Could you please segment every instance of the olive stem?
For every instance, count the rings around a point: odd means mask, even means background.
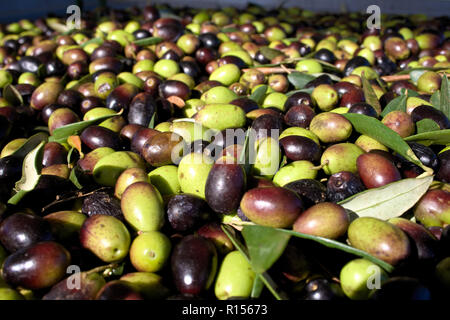
[[[107,265],[97,267],[90,270],[86,272],[86,274],[90,274],[103,272],[104,271],[108,269],[113,269],[118,267],[120,265],[116,263],[112,263]]]
[[[315,170],[319,170],[323,168],[324,166],[328,165],[329,161],[327,160],[325,160],[324,163],[321,164],[317,166],[310,167],[310,169]]]

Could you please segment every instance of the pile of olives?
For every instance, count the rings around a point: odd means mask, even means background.
[[[279,260],[267,271],[282,292],[293,300],[446,299],[450,290],[450,134],[434,144],[407,142],[421,163],[432,171],[434,182],[419,201],[398,218],[357,217],[338,203],[367,190],[384,187],[397,181],[423,176],[428,173],[373,137],[359,133],[343,114],[352,113],[375,118],[403,139],[419,133],[418,123],[428,119],[439,130],[450,130],[449,115],[435,107],[434,93],[445,87],[443,74],[450,71],[450,17],[402,16],[383,16],[382,29],[367,29],[364,13],[322,14],[296,8],[283,8],[273,11],[251,4],[244,11],[233,8],[211,9],[176,9],[163,5],[119,10],[103,7],[82,14],[81,29],[67,29],[64,17],[49,17],[0,25],[0,299],[187,299],[251,299],[257,273],[223,228],[224,223],[231,226],[233,237],[242,240],[240,229],[246,224],[288,229],[304,234],[347,243],[395,267],[390,274],[368,260],[303,239],[291,238]],[[406,94],[406,109],[380,114],[392,100]],[[395,76],[399,71],[424,68],[417,80],[412,76]],[[379,106],[373,104],[363,87],[367,79]],[[294,72],[303,74],[306,80],[302,86],[291,79]],[[273,299],[269,290],[262,289],[261,298]],[[368,286],[376,270],[378,285]]]

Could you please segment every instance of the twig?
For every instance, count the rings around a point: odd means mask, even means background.
[[[57,199],[49,204],[42,208],[41,212],[44,212],[49,208],[57,204],[81,198],[91,195],[96,192],[103,190],[108,189],[107,187],[102,187],[100,188],[84,194],[81,192],[77,192],[75,196],[73,196],[66,198],[61,199],[60,197],[57,197]]]

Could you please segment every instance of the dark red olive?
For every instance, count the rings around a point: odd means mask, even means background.
[[[117,58],[108,56],[101,58],[97,59],[92,62],[91,63],[89,67],[90,71],[92,68],[92,73],[103,70],[115,73],[116,74],[120,73],[123,69],[123,63]]]
[[[397,181],[401,179],[400,173],[394,164],[386,158],[378,154],[374,153],[367,153],[359,156],[357,160],[357,167],[359,175],[362,181],[367,188],[377,188],[393,182]]]
[[[377,118],[378,116],[377,111],[369,104],[364,102],[360,102],[352,105],[350,109],[349,108],[348,113],[354,113],[361,114],[372,117]]]
[[[300,179],[291,182],[285,185],[284,187],[296,193],[298,197],[302,199],[305,209],[319,203],[327,201],[327,196],[326,189],[324,185],[318,181],[313,179]]]
[[[190,95],[190,90],[188,86],[184,83],[180,81],[174,80],[167,80],[159,85],[159,93],[162,98],[167,98],[171,96],[176,96],[184,100],[188,99]]]
[[[82,114],[84,114],[88,111],[95,108],[100,107],[105,107],[105,105],[102,99],[94,96],[90,96],[88,97],[84,97],[81,102],[80,105],[80,110]]]
[[[335,84],[334,83],[334,88],[340,97],[342,97],[342,95],[350,91],[355,90],[359,90],[361,89],[354,84],[346,81],[341,81]]]
[[[144,146],[147,141],[160,132],[156,130],[148,128],[143,127],[143,128],[138,129],[131,139],[131,143],[130,145],[131,151],[132,151],[138,154],[143,155],[142,151]]]
[[[83,98],[82,94],[75,90],[65,90],[60,93],[56,102],[56,103],[70,108],[74,110],[78,110],[83,99]]]
[[[236,56],[233,56],[229,55],[231,56],[226,56],[221,58],[217,61],[219,66],[221,66],[227,64],[235,64],[238,68],[242,69],[247,67],[247,64],[240,58]]]
[[[181,61],[180,63],[179,61],[180,70],[181,68],[182,72],[190,76],[194,79],[198,79],[201,74],[201,70],[197,63],[194,61]]]
[[[283,120],[282,116],[268,114],[264,114],[255,119],[252,124],[252,129],[255,130],[256,136],[256,140],[264,137],[271,137],[273,133],[277,137],[283,129]]]
[[[171,197],[167,205],[167,216],[170,224],[173,229],[180,232],[191,231],[209,219],[210,217],[207,204],[203,199],[195,195],[189,194],[181,194],[179,195],[175,195]]]
[[[22,159],[13,155],[9,155],[0,159],[0,182],[6,184],[13,183],[19,180],[22,174]]]
[[[135,124],[143,126],[148,127],[149,124],[156,111],[157,107],[156,102],[153,98],[152,94],[147,92],[143,92],[136,95],[131,102],[129,107],[128,116],[128,122],[131,124]]]
[[[113,110],[118,112],[121,110],[127,111],[132,100],[139,92],[138,88],[131,84],[125,83],[120,85],[113,90],[108,96],[106,100],[106,107]]]
[[[56,142],[49,142],[45,144],[42,163],[43,167],[46,167],[57,164],[63,164],[67,163],[67,150],[60,144]]]
[[[119,134],[109,129],[99,126],[90,126],[82,131],[80,137],[82,141],[89,149],[93,150],[100,147],[109,147],[115,150],[121,150],[122,146],[121,140]]]
[[[131,143],[131,140],[136,132],[140,129],[144,127],[143,126],[135,124],[128,124],[123,127],[120,132],[120,135],[123,140],[128,142]]]
[[[440,164],[439,169],[437,172],[437,177],[436,175],[437,180],[447,183],[450,183],[450,150],[446,150],[448,151],[443,152],[438,155]]]
[[[101,288],[96,297],[96,300],[144,300],[141,294],[135,290],[132,286],[125,281],[119,280],[114,280],[108,282]]]
[[[195,54],[196,59],[199,63],[203,65],[207,65],[210,62],[217,59],[218,54],[216,50],[209,48],[205,47],[197,50]]]
[[[161,78],[159,76],[155,75],[149,75],[144,81],[144,88],[143,86],[144,91],[149,93],[153,96],[155,96],[158,94],[158,90],[159,86],[162,82]]]
[[[299,92],[290,96],[286,101],[284,105],[285,110],[288,111],[291,107],[296,106],[302,105],[313,106],[312,98],[311,97],[308,93],[303,92]]]
[[[3,220],[0,226],[0,240],[3,246],[10,252],[14,252],[21,249],[26,248],[38,242],[52,240],[52,236],[50,226],[46,220],[39,216],[18,212],[20,213],[15,213]]]
[[[445,114],[441,111],[431,106],[423,105],[422,105],[413,109],[413,110],[411,114],[413,122],[417,122],[424,119],[430,119],[436,122],[439,126],[441,130],[448,129],[450,128],[450,121]]]
[[[365,102],[364,92],[360,89],[358,90],[352,90],[347,92],[342,95],[340,102],[340,107],[343,107],[350,108],[353,104],[361,102]]]
[[[91,53],[91,60],[94,61],[101,58],[108,57],[115,57],[117,54],[116,50],[112,47],[103,45],[98,47]]]
[[[67,68],[67,73],[69,77],[73,80],[75,80],[79,79],[84,75],[88,73],[88,66],[86,62],[84,61],[78,61],[70,64]]]
[[[2,274],[5,281],[15,287],[20,286],[27,289],[36,290],[50,287],[58,282],[66,275],[66,271],[71,259],[70,253],[62,246],[55,242],[48,241],[37,243],[27,248],[15,252],[7,257],[3,265],[3,270]]]
[[[303,136],[299,136],[293,135],[291,136],[287,136],[280,139],[280,143],[283,148],[285,154],[288,159],[293,161],[302,160],[307,160],[312,162],[316,162],[320,160],[321,154],[321,150],[319,145],[312,140]]]
[[[54,58],[49,61],[45,63],[45,75],[49,77],[55,76],[59,76],[63,75],[66,71],[66,67],[59,59],[55,58]]]
[[[365,58],[360,56],[356,56],[348,61],[344,69],[344,75],[347,76],[351,74],[353,70],[357,68],[357,67],[366,66],[370,67],[370,65],[369,61]]]
[[[412,90],[417,91],[417,87],[413,84],[406,80],[401,80],[393,83],[390,89],[392,91],[396,94],[399,95],[401,95],[402,91],[407,90]]]
[[[208,175],[205,188],[205,197],[208,204],[215,212],[226,214],[230,214],[236,211],[239,206],[241,198],[245,191],[246,183],[245,173],[240,164],[232,163],[216,162],[213,166]]]
[[[237,98],[229,103],[240,107],[244,110],[245,113],[251,112],[249,111],[255,110],[259,108],[258,104],[253,100],[245,97],[241,98]]]
[[[30,104],[31,100],[30,100],[33,93],[36,88],[36,87],[30,84],[16,84],[15,87],[19,93],[21,95],[24,102],[24,104]]]
[[[213,243],[206,239],[199,236],[190,235],[183,238],[174,248],[171,259],[171,266],[174,283],[179,292],[185,294],[197,295],[207,290],[213,282],[216,273],[217,253]]]
[[[300,105],[292,106],[285,115],[284,118],[285,123],[289,126],[293,126],[297,127],[308,128],[312,120],[316,114],[310,106],[302,104]]]

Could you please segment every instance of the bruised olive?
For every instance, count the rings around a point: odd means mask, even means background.
[[[267,137],[271,137],[273,134],[278,135],[283,129],[283,117],[276,115],[266,114],[260,116],[254,120],[252,124],[252,128],[256,134],[256,139]]]
[[[89,217],[94,215],[101,214],[111,216],[123,221],[124,219],[120,204],[120,201],[106,192],[97,191],[84,198],[81,209],[81,212]]]
[[[142,154],[144,158],[147,162],[153,166],[161,166],[176,163],[180,161],[185,145],[183,138],[179,135],[175,133],[171,132],[162,132],[155,135],[144,144],[142,150]]]
[[[103,100],[98,97],[93,96],[89,96],[87,97],[83,97],[81,102],[80,103],[80,110],[82,114],[84,114],[90,110],[99,107],[104,107],[105,105]]]
[[[52,236],[49,223],[41,217],[35,215],[19,212],[10,216],[3,221],[0,226],[0,240],[3,246],[10,252],[16,252],[16,251],[30,246],[38,242],[52,240]]]
[[[200,225],[209,219],[210,215],[208,211],[207,204],[202,198],[191,194],[181,194],[179,195],[175,195],[171,197],[167,205],[167,218],[172,228],[177,231],[189,231]]]
[[[149,124],[156,111],[157,106],[155,101],[150,93],[144,92],[145,93],[140,93],[135,96],[131,102],[129,107],[128,116],[128,122],[131,124],[135,124],[147,127]]]
[[[426,119],[430,119],[436,122],[439,126],[441,130],[448,129],[450,128],[450,121],[445,114],[441,111],[431,106],[423,105],[422,105],[413,109],[412,114],[411,112],[412,121],[416,123],[421,120]]]
[[[293,161],[302,160],[307,160],[312,162],[316,162],[320,160],[321,155],[321,151],[319,146],[312,140],[306,137],[293,135],[291,136],[287,136],[280,139],[280,143],[283,148],[285,154],[288,159]]]
[[[331,175],[327,183],[327,198],[332,202],[339,202],[353,195],[363,191],[366,189],[359,177],[352,173],[347,171],[343,171]]]
[[[385,115],[383,119],[382,118],[382,123],[391,129],[399,134],[403,138],[407,137],[413,134],[415,130],[415,126],[412,117],[403,111],[397,110],[396,111],[392,111]]]
[[[109,147],[115,150],[121,150],[122,144],[119,135],[115,132],[106,128],[99,126],[90,126],[82,131],[80,137],[82,141],[89,149],[93,150],[97,148],[104,147]]]
[[[305,205],[305,208],[311,207],[312,205],[326,201],[327,197],[326,191],[327,191],[324,185],[318,181],[313,179],[302,179],[293,181],[283,186],[291,190],[297,194],[301,198]]]

